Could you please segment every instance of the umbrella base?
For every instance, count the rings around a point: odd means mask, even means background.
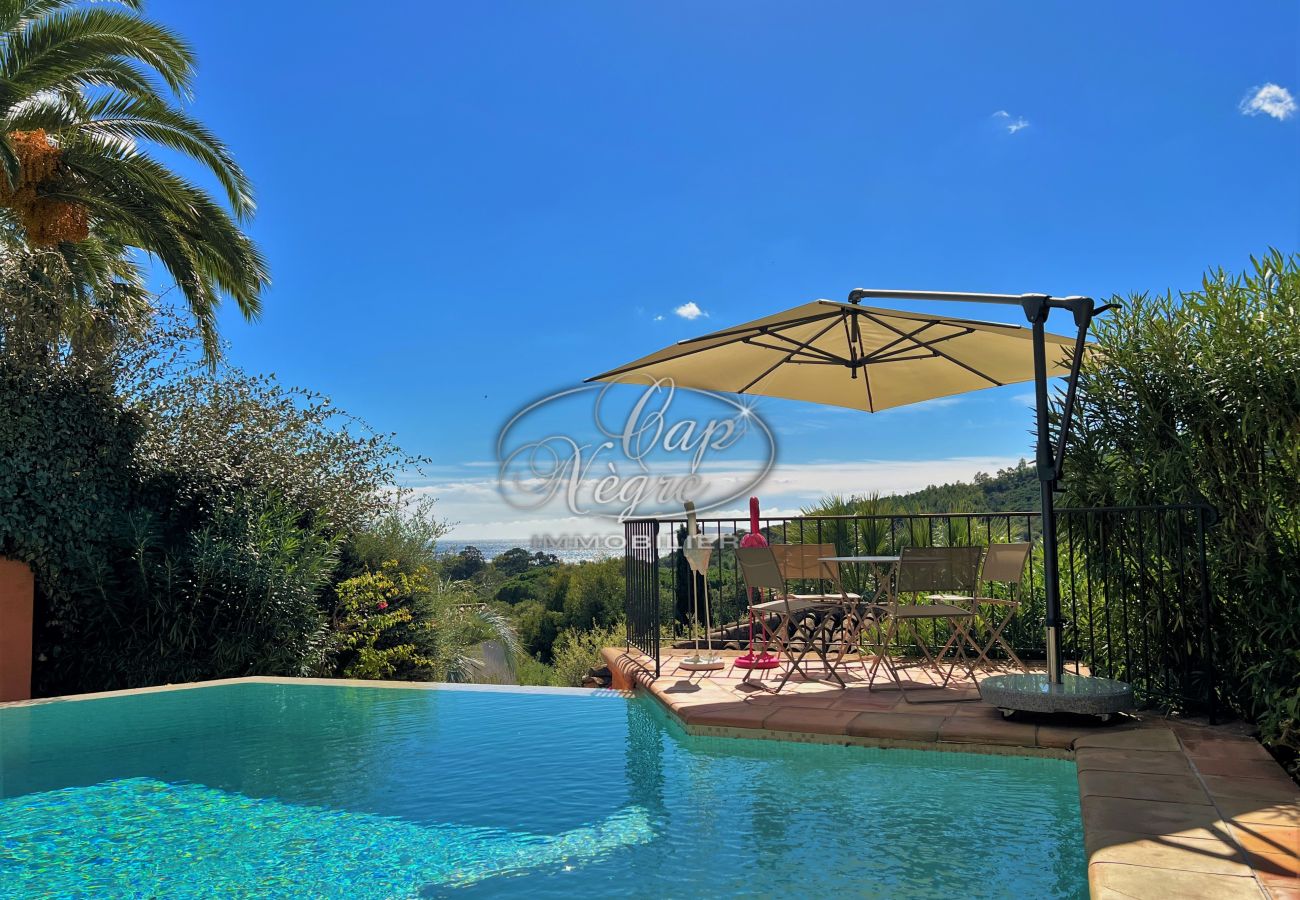
[[[1099,716],[1105,721],[1118,712],[1132,708],[1134,703],[1132,686],[1112,679],[1065,674],[1061,684],[1052,684],[1045,673],[995,675],[981,681],[979,685],[981,700],[1000,709],[1005,717],[1016,711],[1044,713],[1068,713]]]
[[[723,658],[712,656],[703,656],[697,655],[686,657],[678,662],[678,669],[691,672],[720,670],[726,667]]]
[[[780,660],[775,656],[771,654],[755,654],[751,652],[737,658],[734,663],[737,667],[747,669],[757,669],[761,670],[777,668],[780,664]]]

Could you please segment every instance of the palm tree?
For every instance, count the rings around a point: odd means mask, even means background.
[[[219,139],[178,105],[188,98],[194,70],[193,51],[173,32],[140,16],[143,0],[0,0],[0,240],[11,252],[32,254],[37,272],[60,285],[70,305],[107,314],[138,309],[143,281],[130,251],[143,251],[159,260],[174,279],[199,328],[209,363],[219,355],[215,312],[224,297],[232,299],[246,318],[256,318],[268,276],[263,256],[240,228],[255,210],[248,179]],[[225,196],[225,204],[149,155],[148,148],[164,148],[195,160],[214,175]]]

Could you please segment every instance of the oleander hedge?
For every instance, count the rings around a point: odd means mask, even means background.
[[[1098,319],[1094,334],[1104,351],[1091,356],[1080,377],[1078,420],[1066,480],[1071,505],[1114,505],[1175,502],[1209,502],[1221,518],[1208,537],[1216,626],[1212,639],[1222,701],[1259,726],[1262,739],[1285,755],[1300,752],[1300,256],[1271,251],[1240,275],[1218,270],[1205,274],[1200,290],[1178,294],[1117,296],[1120,308]]]

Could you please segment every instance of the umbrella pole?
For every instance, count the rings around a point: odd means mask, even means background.
[[[1033,344],[1037,430],[1036,467],[1040,484],[1041,516],[1043,537],[1047,672],[1051,683],[1060,684],[1063,679],[1063,662],[1060,651],[1061,626],[1056,524],[1054,502],[1057,474],[1055,455],[1049,433],[1047,369],[1044,325],[1051,308],[1045,303],[1031,313]]]

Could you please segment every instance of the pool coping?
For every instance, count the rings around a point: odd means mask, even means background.
[[[242,684],[316,685],[325,686],[462,692],[489,692],[542,695],[590,696],[601,697],[620,696],[629,697],[633,694],[628,690],[517,685],[434,682],[271,676],[245,676],[242,677],[160,685],[100,692],[65,695],[16,701],[0,701],[0,709],[37,706],[66,702],[73,702]]]
[[[636,689],[654,698],[687,734],[924,750],[1043,756],[1074,759],[1078,770],[1082,827],[1091,896],[1095,900],[1165,900],[1169,897],[1300,900],[1300,790],[1257,741],[1226,729],[1138,716],[1118,725],[1068,727],[1003,721],[983,715],[933,715],[915,708],[903,712],[835,709],[814,700],[775,704],[765,697],[739,698],[712,690],[673,692],[680,683],[667,674],[655,679],[650,658],[623,648],[605,648],[602,652],[617,689]],[[979,712],[979,701],[967,707]]]

